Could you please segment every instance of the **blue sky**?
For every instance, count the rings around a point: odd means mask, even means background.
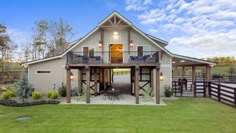
[[[114,11],[117,11],[128,19],[136,26],[143,31],[150,34],[165,40],[169,42],[167,49],[174,53],[200,58],[203,57],[226,56],[232,56],[236,57],[236,0],[199,0],[195,1],[187,0],[1,0],[1,8],[0,23],[6,25],[8,28],[8,32],[14,42],[20,46],[31,41],[32,29],[35,21],[42,19],[53,19],[51,20],[62,18],[68,22],[74,28],[75,35],[71,41],[81,37],[97,26],[98,23],[108,15]]]

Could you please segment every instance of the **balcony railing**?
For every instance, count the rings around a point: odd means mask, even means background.
[[[111,51],[107,52],[103,51],[104,52],[98,51],[94,51],[92,52],[87,53],[79,52],[70,52],[68,53],[67,58],[69,64],[123,64],[128,63],[132,64],[139,63],[158,63],[159,61],[159,52],[157,51],[144,51],[140,52],[134,51]]]

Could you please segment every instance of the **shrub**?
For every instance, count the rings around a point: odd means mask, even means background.
[[[171,97],[172,95],[172,90],[170,86],[165,85],[164,88],[165,89],[164,93],[166,97]]]
[[[32,87],[29,83],[27,77],[25,73],[23,73],[20,80],[16,82],[17,97],[18,95],[20,99],[21,98],[24,103],[24,100],[28,98],[30,96],[32,89]]]
[[[47,98],[50,98],[53,92],[48,92],[47,94]]]
[[[43,96],[42,95],[39,91],[35,91],[32,93],[32,97],[34,100],[39,99]]]
[[[66,88],[62,82],[62,86],[60,87],[59,87],[58,91],[61,97],[66,97]]]
[[[59,96],[60,95],[56,92],[52,92],[50,98],[53,99],[57,99]]]
[[[10,91],[7,91],[3,92],[2,97],[3,95],[3,99],[9,99],[11,96]]]
[[[1,99],[0,101],[0,105],[2,105],[14,107],[18,107],[31,106],[35,105],[48,104],[59,104],[60,102],[61,101],[51,100],[42,100],[29,102],[19,103],[17,101],[13,100],[9,100]]]
[[[16,96],[16,92],[14,91],[12,91],[8,90],[10,97],[15,97]]]

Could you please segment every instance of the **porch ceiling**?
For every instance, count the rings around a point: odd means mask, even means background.
[[[174,55],[172,58],[172,65],[175,66],[204,66],[208,65],[213,66],[216,64],[214,63],[203,60],[195,58],[185,56],[179,55]]]

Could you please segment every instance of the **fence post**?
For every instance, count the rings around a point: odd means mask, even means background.
[[[194,97],[196,97],[196,87],[197,89],[196,84],[196,80],[194,83]]]
[[[222,85],[218,84],[218,101],[222,100],[221,99],[220,92],[221,86]]]
[[[208,82],[208,93],[210,99],[211,97],[211,82]]]
[[[236,108],[236,87],[234,90],[234,104]]]
[[[206,97],[206,81],[203,81],[203,97]]]

